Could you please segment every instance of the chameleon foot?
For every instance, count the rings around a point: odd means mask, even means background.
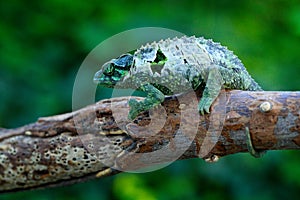
[[[138,102],[138,101],[134,99],[130,99],[128,102],[129,106],[130,106],[130,110],[128,115],[128,119],[132,120],[136,118],[138,114],[144,111],[143,107],[141,102]]]
[[[202,97],[202,98],[199,102],[198,107],[199,113],[202,115],[204,115],[204,113],[209,113],[210,107],[212,103],[212,101],[208,98]]]
[[[247,147],[249,152],[253,157],[258,158],[262,157],[266,152],[267,151],[260,150],[256,150],[253,145],[252,142],[252,141],[249,129],[247,126],[245,129],[246,133],[247,141],[246,139]]]
[[[129,119],[132,120],[137,117],[138,114],[145,111],[150,109],[158,105],[164,101],[164,94],[152,85],[148,83],[143,85],[139,88],[143,91],[147,93],[147,95],[145,99],[141,101],[138,101],[134,99],[130,99],[128,103],[130,107],[130,110],[128,116]]]

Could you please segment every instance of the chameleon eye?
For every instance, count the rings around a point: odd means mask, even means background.
[[[107,68],[105,69],[103,73],[108,76],[109,76],[113,75],[114,71],[114,67],[115,68],[113,63],[109,63],[111,64],[107,65]]]

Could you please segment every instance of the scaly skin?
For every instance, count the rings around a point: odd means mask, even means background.
[[[185,92],[189,90],[195,90],[203,83],[206,85],[201,99],[198,105],[200,114],[209,113],[210,107],[219,94],[222,88],[233,89],[257,91],[262,90],[258,84],[252,79],[239,59],[231,51],[217,43],[203,38],[189,37],[185,37],[162,40],[145,45],[133,52],[135,54],[125,54],[104,64],[100,70],[94,75],[94,81],[100,85],[112,88],[130,88],[144,91],[147,95],[145,99],[139,102],[134,99],[129,100],[130,109],[128,118],[133,119],[141,112],[145,111],[163,102],[165,95],[168,95]],[[249,150],[252,156],[258,157],[264,153],[256,151],[252,144],[250,133],[248,128],[246,128],[247,142]]]
[[[201,99],[198,106],[199,112],[202,114],[209,111],[210,107],[222,88],[246,90],[262,90],[258,84],[252,79],[239,59],[231,51],[217,43],[203,38],[189,37],[185,37],[162,40],[143,46],[135,51],[133,55],[129,54],[125,54],[104,64],[101,69],[94,75],[94,81],[100,85],[107,87],[128,88],[137,89],[143,91],[147,94],[145,100],[138,102],[132,98],[129,102],[130,108],[129,119],[134,119],[139,113],[147,110],[163,102],[165,95],[168,95],[185,92],[189,90],[195,90],[203,83],[205,83],[205,88]]]

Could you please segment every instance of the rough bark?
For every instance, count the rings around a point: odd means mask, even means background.
[[[0,192],[4,192],[63,185],[95,178],[96,176],[112,175],[121,171],[144,170],[154,169],[157,164],[172,162],[178,159],[186,159],[200,157],[209,161],[215,161],[219,157],[247,151],[245,127],[249,127],[254,147],[259,150],[272,150],[299,149],[300,141],[300,119],[299,115],[300,99],[300,92],[260,92],[238,91],[223,91],[212,107],[210,114],[200,116],[197,111],[197,102],[193,100],[193,92],[166,98],[161,108],[140,114],[138,118],[133,121],[127,120],[128,108],[126,97],[104,100],[74,112],[40,119],[36,122],[16,129],[0,129]]]

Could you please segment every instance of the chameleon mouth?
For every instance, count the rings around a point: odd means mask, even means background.
[[[103,71],[101,70],[100,70],[96,72],[93,79],[93,82],[97,84],[100,83],[101,76],[103,75]]]
[[[112,76],[108,76],[104,75],[103,70],[100,70],[96,72],[93,79],[93,82],[98,85],[104,86],[110,88],[114,87],[117,84],[120,79],[117,77]]]

